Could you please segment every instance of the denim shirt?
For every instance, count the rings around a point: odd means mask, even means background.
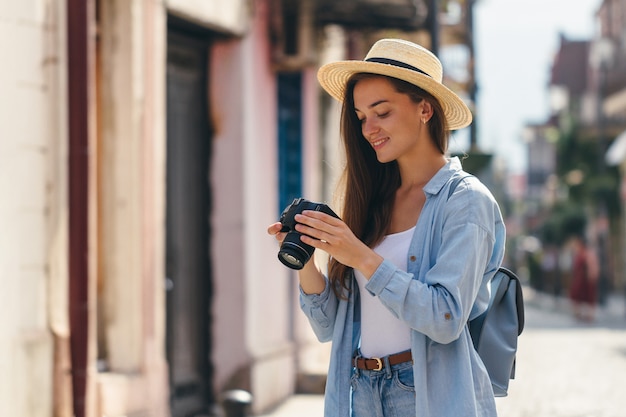
[[[426,201],[418,220],[408,253],[406,273],[388,261],[383,261],[364,288],[377,298],[394,314],[410,326],[416,401],[416,417],[489,417],[497,415],[493,390],[484,366],[473,347],[467,324],[468,320],[485,311],[489,298],[489,282],[504,258],[505,228],[498,205],[489,190],[474,176],[462,180],[448,199],[450,183],[459,176],[465,176],[458,158],[452,158],[424,187]],[[352,358],[360,339],[359,289],[352,276],[345,300],[337,297],[331,289],[327,277],[325,290],[320,294],[300,294],[301,307],[320,342],[332,341],[331,354],[325,396],[325,417],[350,417],[350,379],[353,371]]]

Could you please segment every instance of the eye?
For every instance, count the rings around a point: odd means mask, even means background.
[[[384,113],[378,115],[379,118],[385,118],[389,116],[390,112],[388,111]]]

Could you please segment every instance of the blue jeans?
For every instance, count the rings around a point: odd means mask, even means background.
[[[416,415],[414,379],[411,361],[391,366],[387,362],[381,371],[365,370],[354,368],[351,381],[352,391],[352,417],[411,417]]]

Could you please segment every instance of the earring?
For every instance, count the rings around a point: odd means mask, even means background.
[[[424,118],[423,117],[422,122],[425,126],[426,122],[426,119]]]

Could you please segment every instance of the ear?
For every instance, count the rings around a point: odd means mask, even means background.
[[[434,112],[432,104],[427,100],[425,99],[420,103],[419,110],[419,116],[422,123],[426,124],[432,117]]]

